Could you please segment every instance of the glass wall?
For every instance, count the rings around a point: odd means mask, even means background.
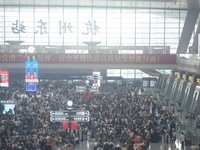
[[[143,54],[143,50],[139,49],[133,49],[130,47],[139,46],[170,46],[170,52],[175,54],[177,49],[179,40],[187,13],[186,9],[174,8],[176,7],[163,9],[156,5],[152,8],[150,7],[157,3],[149,3],[133,1],[111,1],[107,0],[103,1],[87,0],[73,0],[69,1],[61,0],[54,1],[48,0],[0,0],[0,45],[8,45],[9,42],[16,41],[22,42],[19,46],[30,46],[43,47],[48,46],[63,47],[68,46],[71,48],[63,51],[64,53],[88,53],[88,49],[85,49],[85,42],[99,42],[102,47],[110,46],[117,47],[116,53],[121,54]],[[107,69],[107,76],[121,76],[124,78],[136,78],[151,77],[147,74],[137,69]],[[169,71],[164,70],[158,71],[165,74]],[[2,48],[0,52],[5,52]],[[192,43],[191,39],[189,47]],[[145,7],[142,5],[145,3]]]
[[[155,9],[145,8],[147,9],[137,8],[131,9],[127,7],[93,7],[93,3],[84,7],[79,5],[85,5],[85,3],[78,1],[74,1],[77,5],[68,6],[64,6],[59,3],[55,6],[51,5],[45,5],[47,1],[38,5],[4,5],[6,6],[1,5],[0,10],[0,45],[6,45],[6,41],[23,41],[22,45],[52,45],[63,46],[70,45],[75,47],[78,45],[86,46],[85,42],[100,42],[99,46],[119,46],[119,51],[121,46],[170,46],[171,53],[176,53],[178,43],[186,16],[186,10]]]
[[[151,76],[145,73],[140,70],[136,69],[107,69],[107,76],[112,77],[122,77],[126,79],[135,79],[133,78],[138,79],[142,79],[144,77],[151,77]]]
[[[107,69],[107,76],[114,77],[122,77],[126,79],[141,79],[147,77],[154,77],[149,75],[150,74],[147,74],[140,70],[136,69]],[[171,71],[171,69],[156,69],[156,71],[160,72],[160,73],[165,75],[169,75]]]

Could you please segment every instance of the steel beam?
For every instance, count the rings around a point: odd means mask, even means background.
[[[188,46],[193,32],[194,30],[195,25],[197,21],[199,14],[199,9],[189,9],[185,20],[184,26],[182,31],[181,36],[178,47],[177,52],[177,54],[185,54],[187,51]]]
[[[198,24],[198,25],[194,39],[192,46],[190,48],[190,54],[198,54],[198,36],[200,32],[200,20]]]

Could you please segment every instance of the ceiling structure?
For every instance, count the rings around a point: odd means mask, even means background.
[[[51,6],[78,7],[89,7],[120,8],[128,8],[132,9],[137,8],[146,9],[144,8],[155,9],[161,9],[188,10],[188,14],[186,18],[186,21],[191,19],[190,18],[194,16],[194,12],[193,12],[195,9],[195,13],[196,17],[192,19],[193,23],[191,28],[191,23],[185,23],[182,33],[177,52],[178,54],[182,54],[186,53],[186,50],[188,46],[191,37],[192,31],[193,33],[194,22],[196,23],[198,18],[200,5],[200,0],[83,0],[41,0],[8,0],[0,0],[0,6],[5,6],[9,5],[10,6],[14,5],[25,6],[34,6],[32,5],[39,6]],[[148,71],[143,70],[144,72],[148,72],[148,74],[156,74],[158,73],[153,70],[146,70]],[[196,48],[195,50],[197,44],[193,44],[194,50],[192,51],[196,51]],[[198,34],[200,31],[197,31],[199,32],[195,34]]]
[[[100,7],[117,7],[136,8],[148,8],[167,9],[187,9],[188,7],[188,2],[193,1],[197,1],[195,0],[41,0],[0,0],[0,5],[38,5],[42,6],[49,5],[58,6],[79,7],[85,7],[89,6]]]
[[[94,2],[97,1],[107,1],[108,3],[109,4],[113,6],[120,6],[120,5],[129,7],[132,8],[130,7],[143,8],[150,8],[167,9],[187,9],[188,7],[188,0],[94,0]]]

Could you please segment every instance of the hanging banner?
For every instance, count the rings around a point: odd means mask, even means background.
[[[62,125],[62,129],[65,130],[69,128],[68,122],[63,122]]]
[[[50,54],[36,53],[38,54],[34,54],[34,55],[36,59],[39,63],[58,63],[77,64],[81,63],[86,64],[176,64],[176,54],[55,54]],[[28,55],[26,54],[12,53],[0,53],[0,62],[3,63],[21,63],[26,61]]]
[[[77,130],[78,128],[78,122],[71,122],[71,130]]]
[[[78,128],[78,122],[70,122],[70,129],[73,130],[77,130]],[[62,125],[62,129],[65,130],[69,128],[69,123],[67,122],[63,122]]]

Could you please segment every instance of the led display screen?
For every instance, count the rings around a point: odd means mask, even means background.
[[[25,62],[25,82],[38,83],[38,62],[34,61],[32,62]]]
[[[3,114],[12,115],[14,115],[16,113],[15,110],[16,104],[12,102],[7,101],[3,102],[5,101],[0,101],[0,105],[3,105],[0,107],[3,107]]]
[[[27,92],[36,92],[37,90],[37,85],[33,83],[26,83],[25,90]]]

